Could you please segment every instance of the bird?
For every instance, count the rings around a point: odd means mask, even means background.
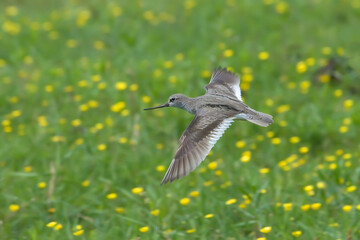
[[[171,95],[166,103],[158,106],[144,109],[145,110],[150,110],[168,107],[174,107],[184,109],[195,117],[183,133],[179,140],[177,151],[169,166],[161,183],[161,185],[181,178],[187,175],[197,167],[206,157],[215,144],[229,127],[234,120],[245,120],[260,126],[265,127],[273,123],[273,117],[268,114],[256,111],[245,104],[241,98],[240,77],[234,73],[225,68],[217,67],[213,72],[209,83],[204,88],[207,92],[203,95],[198,97],[192,98],[179,93]]]

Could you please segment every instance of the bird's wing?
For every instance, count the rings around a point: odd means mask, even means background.
[[[162,184],[175,180],[187,175],[199,165],[203,161],[217,141],[231,124],[234,118],[217,119],[215,114],[208,114],[204,116],[196,116],[184,132],[179,141],[179,146],[174,158],[171,163],[162,181]]]
[[[216,68],[213,73],[209,84],[205,86],[206,94],[216,95],[235,96],[238,100],[242,101],[241,97],[240,80],[239,76],[231,72],[221,68]]]

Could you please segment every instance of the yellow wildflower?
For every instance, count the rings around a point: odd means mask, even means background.
[[[16,204],[12,204],[9,206],[9,210],[12,212],[15,212],[19,210],[20,208],[20,206]]]
[[[298,230],[299,231],[294,231],[292,232],[292,236],[297,238],[297,237],[301,236],[302,232]]]
[[[192,197],[198,197],[200,193],[198,192],[200,191],[192,191],[192,193],[191,191],[189,195]]]
[[[272,227],[268,226],[267,227],[261,228],[259,231],[266,234],[267,233],[269,233],[271,231]]]
[[[258,54],[258,58],[263,61],[267,60],[269,57],[269,53],[265,51],[263,51]]]
[[[149,213],[152,213],[150,214],[154,216],[158,216],[160,212],[160,210],[158,209],[154,209],[156,210],[153,210]]]
[[[179,201],[181,205],[184,205],[185,206],[189,204],[190,203],[190,199],[188,198],[181,198],[183,199],[179,199],[181,200]]]
[[[352,206],[350,205],[347,205],[343,206],[343,211],[345,212],[349,212],[352,208]]]
[[[107,194],[106,197],[107,199],[112,200],[117,198],[117,194],[115,193],[109,193],[111,194]]]
[[[73,232],[74,237],[75,236],[79,236],[83,234],[84,232],[84,230],[83,229]]]
[[[132,193],[136,195],[140,194],[145,190],[141,187],[136,187],[132,189]]]
[[[226,205],[231,205],[237,202],[237,200],[233,198],[234,199],[230,199],[225,202]]]

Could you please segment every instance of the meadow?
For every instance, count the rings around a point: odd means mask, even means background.
[[[256,1],[244,0],[125,1],[68,0],[60,1],[2,0],[0,4],[0,192],[0,239],[246,239],[269,240],[288,239],[341,240],[360,239],[360,140],[360,89],[359,84],[360,54],[360,0],[321,0],[293,1],[271,0]],[[182,110],[171,108],[148,111],[142,109],[165,103],[170,95],[180,92],[192,97],[204,94],[204,86],[209,82],[212,70],[219,66],[225,67],[241,76],[241,86],[244,102],[254,109],[274,115],[274,123],[266,129],[244,121],[234,122],[198,169],[182,179],[160,186],[162,178],[176,151],[178,139],[194,117]]]

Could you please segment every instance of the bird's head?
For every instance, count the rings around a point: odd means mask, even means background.
[[[184,101],[187,97],[185,95],[181,94],[174,94],[170,96],[167,103],[154,107],[150,108],[143,109],[146,110],[150,110],[159,108],[168,107],[177,107],[182,108],[184,104]]]

